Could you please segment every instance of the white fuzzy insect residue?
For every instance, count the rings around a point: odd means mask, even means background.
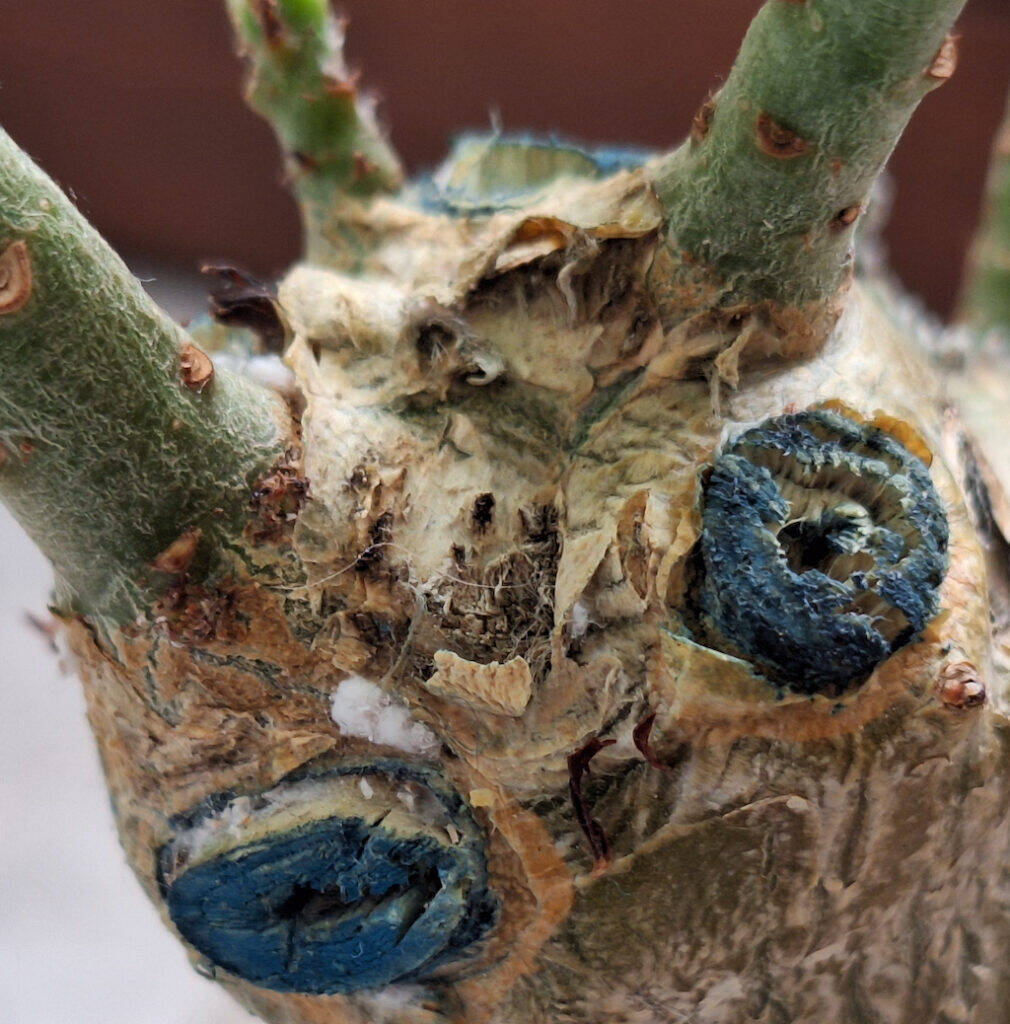
[[[362,994],[370,1010],[370,1019],[375,1021],[375,1024],[390,1024],[394,1021],[402,1021],[404,1012],[417,1007],[426,991],[417,985],[401,984],[388,986],[380,992]]]
[[[372,743],[394,747],[407,753],[424,756],[432,756],[438,751],[440,744],[436,735],[426,726],[413,718],[408,708],[374,684],[358,676],[352,676],[340,683],[331,698],[331,717],[343,735],[368,739]]]
[[[241,374],[264,386],[283,394],[294,390],[296,386],[294,375],[277,354],[248,355],[228,350],[216,353],[213,359],[215,366],[236,373]]]
[[[570,630],[573,639],[579,639],[587,634],[590,623],[590,614],[588,606],[584,601],[580,600],[572,607]]]

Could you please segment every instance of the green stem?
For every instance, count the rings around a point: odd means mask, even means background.
[[[985,206],[979,233],[970,255],[960,313],[961,318],[981,329],[997,328],[1010,330],[1010,104],[1006,118],[997,136],[987,188]]]
[[[201,530],[194,568],[211,566],[217,549],[241,532],[253,482],[268,469],[284,448],[283,412],[273,394],[239,378],[218,372],[198,390],[200,372],[185,373],[182,356],[186,335],[151,300],[115,254],[59,190],[4,133],[0,131],[0,496],[55,567],[58,602],[67,610],[125,620],[140,611],[169,579],[150,564],[187,530]]]
[[[367,198],[378,193],[398,191],[403,174],[397,157],[377,125],[369,98],[359,95],[355,76],[349,73],[343,60],[343,25],[329,11],[328,0],[226,0],[240,45],[250,64],[248,99],[251,106],[271,123],[287,158],[288,172],[302,207],[311,249],[336,204],[347,198]]]
[[[848,279],[854,226],[876,179],[920,99],[952,73],[956,50],[944,39],[966,0],[769,0],[754,20],[734,68],[713,106],[697,118],[692,140],[659,163],[656,186],[670,216],[670,244],[675,254],[710,276],[724,305],[765,300],[791,306],[830,299]]]

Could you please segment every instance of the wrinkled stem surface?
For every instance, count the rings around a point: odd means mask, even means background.
[[[303,209],[310,248],[321,223],[344,198],[361,198],[398,190],[403,179],[399,161],[376,122],[370,99],[359,94],[356,77],[348,71],[343,58],[343,24],[330,13],[327,0],[227,0],[240,45],[250,64],[248,99],[251,106],[271,123],[287,158],[288,172]]]
[[[676,253],[715,274],[723,304],[767,299],[793,305],[830,298],[844,282],[851,264],[852,231],[873,184],[920,99],[953,72],[955,49],[945,38],[965,0],[770,0],[756,17],[725,87],[697,117],[691,141],[660,164],[657,174],[658,189],[670,216],[670,243]]]
[[[270,392],[223,373],[210,376],[210,362],[194,349],[184,351],[185,335],[150,299],[124,265],[58,189],[4,133],[0,134],[0,496],[53,564],[57,575],[57,599],[66,609],[120,618],[131,616],[142,602],[149,581],[156,586],[159,573],[150,564],[187,530],[201,530],[196,562],[212,560],[215,549],[240,529],[252,481],[272,463],[283,445],[280,404]]]

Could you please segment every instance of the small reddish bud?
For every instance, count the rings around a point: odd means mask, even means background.
[[[356,150],[353,157],[354,165],[354,177],[355,181],[360,181],[375,173],[378,169],[377,165],[364,154]]]
[[[957,37],[948,34],[941,46],[927,72],[928,77],[940,81],[944,81],[952,77],[956,70],[958,63],[958,54]]]
[[[360,73],[356,72],[343,79],[332,75],[325,75],[324,80],[324,91],[327,95],[342,98],[353,99],[357,97]]]
[[[987,694],[984,683],[980,680],[977,668],[969,662],[958,662],[947,665],[942,672],[938,688],[940,699],[944,705],[951,708],[962,709],[977,707],[985,702]]]
[[[254,0],[254,12],[259,22],[267,42],[270,46],[278,46],[283,42],[284,30],[284,25],[280,15],[277,0]]]

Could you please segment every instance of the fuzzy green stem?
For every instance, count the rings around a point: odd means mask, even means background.
[[[985,204],[980,230],[969,259],[960,313],[962,319],[983,330],[995,328],[1010,331],[1010,104],[1008,104],[1007,115],[997,136],[987,188]]]
[[[330,13],[328,0],[227,0],[239,43],[250,64],[248,99],[251,106],[272,124],[287,158],[288,172],[303,209],[310,242],[319,222],[341,197],[366,198],[379,192],[397,192],[403,180],[399,161],[377,124],[369,98],[359,95],[355,77],[348,72],[343,57],[343,24]]]
[[[757,15],[724,88],[696,120],[692,139],[657,167],[657,188],[670,217],[670,247],[715,280],[724,304],[770,300],[787,306],[830,299],[844,283],[850,270],[854,227],[872,186],[920,99],[952,73],[957,50],[945,38],[966,0],[769,0]]]
[[[115,254],[59,190],[4,133],[0,131],[0,496],[55,567],[58,603],[66,610],[124,620],[140,611],[168,580],[150,564],[187,530],[201,530],[193,569],[211,566],[220,547],[240,533],[250,498],[250,486],[283,451],[283,411],[273,393],[221,371],[201,384],[198,371],[187,378],[181,353],[186,336],[151,300]]]

